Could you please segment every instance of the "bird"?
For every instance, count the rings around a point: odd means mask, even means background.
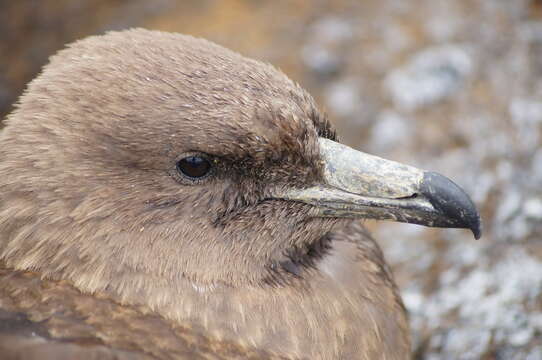
[[[359,219],[391,220],[428,226],[470,229],[477,239],[481,234],[480,216],[467,193],[445,176],[377,157],[340,144],[335,128],[313,99],[303,88],[271,65],[248,58],[209,41],[191,36],[137,28],[87,37],[59,51],[27,87],[0,134],[0,353],[8,359],[409,359],[411,343],[406,310],[381,249]]]

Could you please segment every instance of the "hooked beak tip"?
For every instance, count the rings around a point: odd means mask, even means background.
[[[474,204],[468,195],[457,185],[449,179],[435,172],[425,172],[420,188],[422,193],[436,209],[456,223],[460,227],[471,229],[475,239],[479,239],[482,234],[482,228],[480,216]]]

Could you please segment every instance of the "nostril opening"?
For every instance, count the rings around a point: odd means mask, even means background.
[[[397,198],[398,200],[405,199],[414,199],[418,197],[418,193],[414,193],[414,194],[407,196]]]

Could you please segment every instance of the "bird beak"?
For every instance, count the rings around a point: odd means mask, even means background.
[[[325,138],[319,138],[319,144],[324,170],[323,182],[312,187],[301,189],[288,189],[277,195],[278,198],[306,203],[315,206],[319,217],[365,218],[412,223],[432,227],[463,228],[470,229],[477,240],[481,235],[481,226],[480,217],[473,202],[463,190],[449,179],[437,173],[425,171],[364,153]]]

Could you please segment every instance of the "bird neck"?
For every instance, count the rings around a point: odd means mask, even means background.
[[[263,284],[234,287],[221,284],[200,284],[183,278],[174,284],[155,281],[140,287],[138,292],[129,287],[123,292],[111,295],[127,303],[144,305],[175,323],[201,329],[202,334],[211,334],[220,339],[232,341],[243,339],[251,346],[287,357],[303,357],[329,359],[340,358],[357,359],[363,354],[368,358],[403,359],[410,355],[410,346],[405,311],[390,273],[386,267],[379,247],[357,223],[331,234],[330,250],[315,263],[297,275],[293,269],[287,282],[270,282]]]

